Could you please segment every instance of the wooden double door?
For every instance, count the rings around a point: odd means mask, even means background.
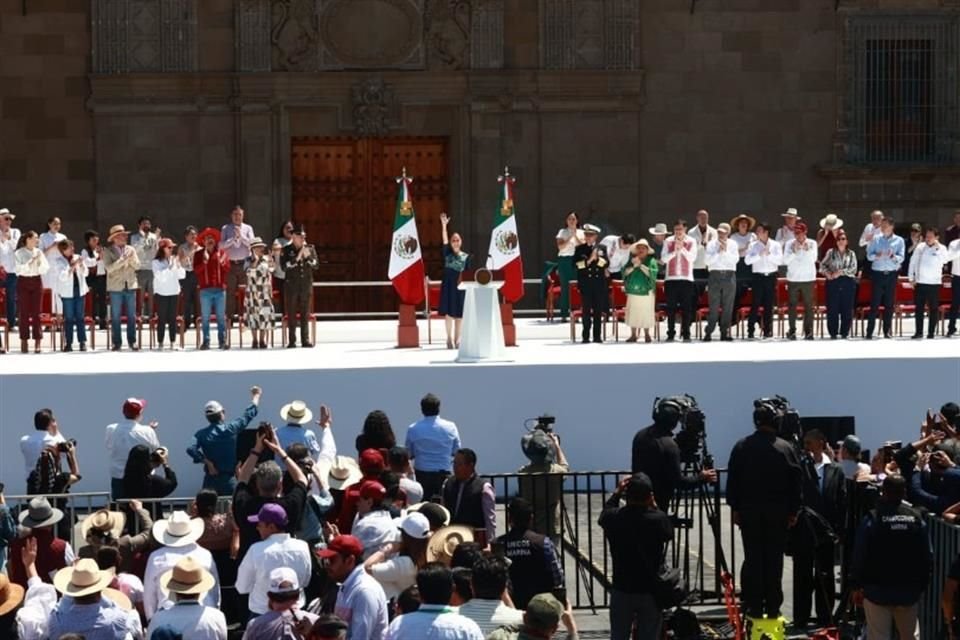
[[[292,200],[294,221],[306,227],[309,242],[316,246],[321,264],[315,279],[328,282],[371,282],[387,280],[397,189],[397,179],[404,167],[413,180],[411,188],[420,241],[428,273],[436,273],[441,262],[442,244],[439,215],[447,210],[449,193],[447,139],[434,137],[365,138],[295,137],[292,141]],[[352,287],[315,288],[314,310],[318,312],[380,312],[397,310],[397,299],[392,287]]]

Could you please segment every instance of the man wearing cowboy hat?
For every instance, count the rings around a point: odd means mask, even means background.
[[[709,313],[703,339],[706,343],[711,340],[713,331],[719,319],[721,341],[731,341],[730,328],[734,311],[737,285],[736,271],[739,263],[739,253],[737,244],[729,238],[731,230],[730,224],[722,223],[717,228],[717,239],[710,241],[706,246],[705,255],[705,263],[709,271],[707,291],[709,303]]]
[[[214,584],[207,592],[202,602],[207,606],[220,607],[220,593],[218,571],[210,552],[195,543],[204,532],[204,521],[199,518],[192,518],[184,511],[174,511],[168,518],[154,523],[152,531],[154,538],[161,546],[150,554],[144,575],[144,601],[143,605],[145,617],[150,621],[156,612],[173,604],[162,582],[163,575],[175,566],[181,559],[191,556],[198,564],[211,573],[214,579]]]
[[[585,224],[583,228],[586,243],[577,246],[574,255],[574,263],[577,270],[577,278],[582,304],[582,341],[588,344],[591,340],[591,326],[593,343],[602,343],[602,334],[603,314],[609,310],[609,297],[607,275],[609,260],[606,247],[598,243],[600,228],[591,224]]]
[[[756,219],[745,213],[741,213],[730,221],[731,233],[730,237],[737,245],[739,258],[736,275],[737,281],[737,288],[735,296],[735,304],[739,306],[747,289],[750,280],[751,270],[746,261],[746,256],[750,246],[758,238],[753,231],[757,225]]]
[[[200,301],[203,339],[199,350],[208,350],[210,346],[210,315],[214,313],[217,323],[218,345],[221,350],[229,349],[227,337],[228,320],[225,314],[225,296],[226,282],[230,267],[226,251],[218,248],[220,233],[215,229],[207,227],[198,234],[198,241],[202,248],[197,250],[194,256],[194,271],[196,275]]]
[[[204,463],[203,488],[214,489],[219,495],[226,496],[232,495],[236,485],[235,475],[237,440],[238,433],[247,428],[252,420],[257,414],[262,391],[257,385],[250,388],[251,402],[241,415],[228,423],[225,422],[225,410],[219,402],[212,400],[206,403],[203,411],[209,424],[195,433],[193,442],[186,452],[195,463]]]
[[[127,597],[120,592],[109,588],[114,576],[113,571],[101,571],[93,559],[81,559],[73,566],[62,569],[53,578],[54,586],[64,597],[52,611],[48,632],[50,638],[59,638],[65,634],[72,633],[81,635],[88,640],[115,640],[121,638],[143,639],[143,634],[139,618]]]
[[[284,450],[292,444],[297,443],[302,444],[307,447],[314,462],[318,463],[322,460],[333,461],[337,454],[336,445],[332,429],[332,416],[324,404],[320,409],[320,420],[316,423],[320,430],[320,437],[311,429],[306,426],[312,422],[313,415],[305,402],[300,400],[295,400],[281,407],[280,417],[286,423],[276,430],[279,445]]]
[[[303,599],[301,583],[295,571],[287,567],[279,567],[269,572],[269,585],[267,593],[269,612],[250,620],[242,640],[272,640],[296,637],[295,633],[299,633],[301,637],[309,637],[309,632],[320,617],[312,613],[300,610],[300,604]]]
[[[335,614],[350,624],[348,639],[356,640],[384,640],[388,625],[388,615],[387,600],[383,588],[377,580],[367,573],[362,564],[363,546],[357,538],[349,535],[339,535],[330,540],[326,549],[317,552],[317,556],[325,562],[328,577],[341,586],[336,599]]]
[[[217,608],[200,603],[200,597],[216,586],[216,581],[210,572],[189,556],[177,562],[175,566],[160,578],[161,586],[173,596],[175,601],[172,607],[158,611],[150,621],[146,636],[149,640],[156,629],[166,626],[192,640],[227,640],[227,627],[225,615]]]
[[[777,231],[774,239],[782,246],[788,241],[795,238],[794,228],[799,218],[798,211],[795,207],[787,208],[785,212],[780,215],[784,222]]]
[[[122,343],[120,329],[121,318],[125,313],[127,318],[126,332],[128,345],[134,351],[140,350],[136,340],[136,328],[137,324],[136,309],[138,285],[137,274],[141,264],[136,251],[127,244],[129,234],[122,225],[115,225],[110,228],[107,238],[108,247],[101,254],[107,276],[107,290],[110,300],[112,351],[119,351]]]
[[[301,346],[309,349],[313,346],[309,337],[309,321],[312,311],[311,306],[313,282],[313,275],[320,265],[316,250],[313,245],[305,243],[306,230],[301,224],[294,229],[290,244],[281,250],[280,262],[284,275],[284,306],[288,319],[288,348],[297,347],[294,329],[295,321],[299,316]]]
[[[820,220],[820,229],[817,234],[816,243],[818,247],[818,260],[822,260],[828,250],[837,247],[837,235],[840,229],[843,227],[844,221],[835,214],[830,213]]]
[[[14,327],[16,319],[16,267],[14,255],[21,236],[20,230],[12,227],[12,221],[17,217],[6,208],[0,208],[0,273],[3,277],[0,281],[6,292],[6,307],[5,311],[8,327]]]
[[[816,277],[817,243],[806,236],[807,228],[804,223],[798,223],[795,228],[796,239],[787,242],[783,251],[783,262],[787,266],[788,312],[788,339],[796,340],[796,319],[798,301],[802,298],[804,307],[803,330],[805,340],[813,340],[813,316],[815,312],[816,301],[814,295]]]
[[[18,538],[10,544],[7,571],[11,581],[24,587],[28,586],[28,576],[21,555],[21,551],[31,539],[36,541],[39,551],[37,566],[42,580],[48,583],[55,572],[73,563],[76,556],[69,542],[57,537],[54,527],[63,519],[64,514],[62,510],[52,507],[46,497],[36,497],[31,499],[26,510],[21,511],[19,518],[20,525],[30,530],[28,536]]]
[[[656,223],[654,227],[649,228],[648,233],[652,236],[649,242],[650,246],[650,253],[654,256],[657,261],[659,266],[663,266],[663,262],[661,261],[661,257],[665,240],[669,232],[665,223]],[[657,274],[657,279],[663,280],[665,277],[665,270],[659,268]]]
[[[681,219],[674,223],[674,235],[666,240],[661,256],[666,271],[665,284],[667,323],[667,342],[674,342],[676,335],[675,323],[677,312],[681,314],[681,339],[685,342],[690,342],[690,327],[693,317],[696,292],[694,283],[693,266],[697,256],[697,242],[686,233],[687,223]]]

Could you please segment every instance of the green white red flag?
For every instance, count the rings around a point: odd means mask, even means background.
[[[407,176],[405,168],[401,177],[397,178],[398,186],[388,276],[403,304],[418,305],[424,301],[424,291],[425,269],[417,231],[414,208],[410,195],[410,186],[412,179]]]
[[[514,206],[513,189],[516,179],[508,174],[510,169],[506,168],[504,174],[497,179],[501,186],[501,197],[495,213],[489,251],[491,269],[502,271],[504,276],[504,284],[501,290],[505,302],[512,303],[522,298],[524,292],[523,281],[523,268]]]

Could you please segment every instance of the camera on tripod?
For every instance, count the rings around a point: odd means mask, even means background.
[[[704,455],[705,445],[705,414],[699,407],[695,398],[688,394],[681,394],[672,396],[656,398],[654,402],[653,419],[659,422],[658,416],[662,416],[667,412],[674,412],[678,415],[677,423],[681,425],[680,431],[675,435],[674,439],[680,450],[682,462],[700,462],[705,467],[712,467],[712,461],[707,459],[709,455]]]
[[[754,409],[764,409],[769,415],[763,416],[776,428],[778,436],[796,445],[800,445],[803,441],[803,431],[799,414],[790,404],[789,400],[782,396],[776,395],[772,397],[759,398],[754,401]]]

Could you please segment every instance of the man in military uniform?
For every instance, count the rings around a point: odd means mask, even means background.
[[[609,309],[608,278],[607,268],[609,264],[609,258],[606,247],[598,243],[600,228],[590,223],[583,226],[585,237],[585,243],[577,246],[574,256],[579,290],[581,295],[583,332],[582,341],[589,344],[592,326],[593,343],[601,343],[602,317]]]
[[[309,348],[313,346],[309,336],[309,324],[311,297],[313,281],[313,272],[320,266],[315,247],[305,242],[305,229],[300,226],[295,228],[290,244],[284,247],[280,255],[280,264],[285,275],[284,282],[284,307],[288,320],[289,332],[288,349],[297,347],[294,329],[294,321],[299,314],[301,346]]]

